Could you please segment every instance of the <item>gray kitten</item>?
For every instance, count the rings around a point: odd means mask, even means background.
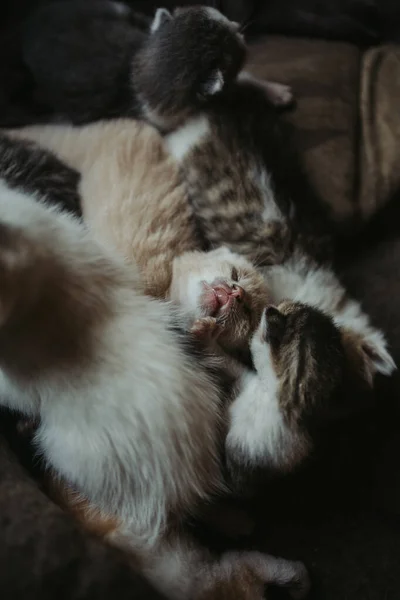
[[[60,120],[80,124],[106,118],[129,117],[146,119],[162,131],[171,130],[192,114],[196,113],[235,79],[242,68],[246,57],[246,48],[239,24],[231,22],[215,9],[209,7],[195,6],[177,9],[171,14],[165,9],[158,9],[152,22],[147,22],[122,3],[97,0],[89,3],[76,2],[59,2],[39,8],[25,26],[23,36],[23,59],[32,80],[34,92],[32,104],[38,104],[38,121]],[[291,101],[290,89],[276,84],[267,84],[267,91],[274,103],[283,104]],[[8,126],[6,114],[1,123]]]

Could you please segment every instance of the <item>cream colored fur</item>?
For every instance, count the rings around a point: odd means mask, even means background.
[[[82,174],[80,190],[84,220],[99,240],[115,249],[129,261],[136,261],[142,274],[146,293],[162,298],[167,295],[171,283],[173,258],[187,251],[198,249],[190,208],[185,187],[180,178],[178,167],[165,150],[162,138],[152,127],[132,120],[117,120],[80,127],[60,125],[30,127],[13,132],[13,136],[37,141],[41,146],[54,152],[62,160]]]
[[[181,307],[187,317],[187,326],[205,315],[201,299],[203,281],[211,285],[219,278],[232,285],[231,273],[234,266],[239,274],[238,282],[246,292],[246,310],[237,304],[224,321],[224,333],[220,337],[220,343],[229,347],[246,346],[260,319],[262,309],[268,300],[268,293],[262,277],[247,259],[223,248],[200,253],[186,188],[181,181],[177,164],[165,149],[163,139],[151,126],[130,120],[118,120],[81,127],[58,125],[30,127],[6,133],[13,136],[35,141],[43,147],[54,152],[61,160],[80,171],[82,177],[80,188],[84,220],[98,240],[116,250],[129,261],[138,264],[144,283],[145,292],[159,298],[168,298]]]

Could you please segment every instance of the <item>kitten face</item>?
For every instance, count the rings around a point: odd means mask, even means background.
[[[157,9],[151,28],[151,34],[143,48],[138,54],[134,62],[134,85],[143,104],[146,118],[159,128],[170,131],[191,114],[202,107],[207,100],[236,78],[244,63],[246,55],[246,48],[238,24],[230,21],[215,9],[199,6],[176,9],[172,15],[165,9]]]
[[[172,283],[170,291],[170,300],[179,305],[190,321],[209,316],[213,317],[224,327],[218,339],[223,347],[231,349],[245,347],[260,321],[262,310],[268,300],[268,291],[263,279],[254,267],[244,258],[231,252],[225,248],[219,248],[208,253],[198,252],[188,252],[174,260]]]
[[[317,425],[330,416],[332,398],[341,386],[344,366],[344,355],[340,333],[329,317],[308,305],[290,302],[284,302],[277,306],[269,306],[264,311],[258,328],[251,341],[251,352],[256,374],[248,372],[241,381],[240,392],[230,407],[230,426],[226,441],[227,464],[234,484],[240,488],[246,485],[248,468],[285,472],[290,471],[307,458],[313,448],[313,437],[309,426],[312,418]]]
[[[378,339],[373,345],[371,339],[362,341],[347,330],[336,325],[333,320],[321,311],[306,304],[285,301],[276,306],[269,306],[264,310],[258,327],[251,341],[250,348],[256,373],[246,372],[241,382],[239,394],[230,407],[230,426],[226,441],[227,462],[233,482],[241,487],[245,484],[249,467],[282,471],[290,471],[307,458],[312,451],[316,433],[328,422],[345,416],[364,406],[365,395],[359,393],[370,384],[369,375],[374,363],[377,369],[385,357]],[[365,365],[369,356],[369,368]],[[369,351],[364,350],[367,343]]]
[[[280,407],[289,421],[297,422],[308,418],[329,416],[336,411],[331,401],[343,384],[346,370],[346,360],[340,331],[334,324],[331,318],[313,307],[300,303],[284,301],[276,307],[270,306],[265,309],[258,329],[252,340],[251,349],[255,367],[260,376],[269,371],[271,364],[279,382]]]

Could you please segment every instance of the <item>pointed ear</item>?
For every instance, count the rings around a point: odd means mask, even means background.
[[[202,89],[202,94],[205,96],[212,96],[218,93],[223,90],[224,84],[224,78],[222,72],[218,69],[213,71],[207,81],[203,84]]]
[[[150,32],[152,33],[156,32],[159,28],[167,22],[173,19],[171,14],[167,9],[163,8],[158,8],[156,11],[155,15],[150,28]]]
[[[366,361],[368,364],[372,374],[378,373],[389,376],[397,369],[396,365],[392,357],[387,350],[385,339],[381,335],[377,335],[372,338],[364,341],[362,345],[362,349],[364,353]]]
[[[373,388],[374,378],[377,372],[378,373],[388,376],[392,374],[397,368],[393,359],[387,350],[386,340],[381,332],[376,330],[365,336],[357,332],[344,328],[342,331],[342,340],[350,365],[354,372],[362,376],[369,387]]]

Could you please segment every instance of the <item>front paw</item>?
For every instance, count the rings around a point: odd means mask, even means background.
[[[190,330],[190,333],[199,339],[207,343],[214,342],[217,340],[223,329],[223,327],[215,318],[211,317],[203,317],[205,318],[198,319],[194,322]]]
[[[294,94],[292,89],[290,86],[276,83],[274,87],[273,99],[275,106],[282,107],[286,107],[291,105],[294,101]]]
[[[264,81],[260,83],[265,92],[265,94],[270,103],[279,108],[283,108],[291,106],[294,102],[294,94],[292,89],[290,86],[276,82]]]
[[[235,595],[225,596],[234,598],[258,600],[264,597],[264,586],[273,585],[285,589],[291,598],[295,600],[302,600],[308,596],[311,586],[310,578],[307,570],[303,563],[288,560],[256,552],[229,552],[222,556],[222,565],[230,575],[231,589],[235,591]]]

